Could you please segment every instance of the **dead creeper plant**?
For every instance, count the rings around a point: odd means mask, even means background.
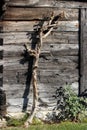
[[[50,19],[46,25],[45,26],[43,22],[43,25],[39,28],[37,29],[38,37],[39,39],[37,43],[36,42],[36,46],[34,50],[29,49],[29,48],[28,44],[25,44],[25,47],[27,52],[31,57],[32,55],[34,59],[33,62],[32,77],[33,93],[33,102],[31,114],[25,123],[25,127],[28,127],[30,123],[31,125],[32,121],[32,120],[35,114],[37,109],[38,97],[37,82],[37,71],[39,58],[41,49],[43,42],[43,38],[45,38],[51,33],[55,26],[56,28],[58,25],[58,21],[64,19],[62,18],[66,18],[65,13],[63,12],[56,16],[55,17],[53,11],[52,14],[50,18]]]

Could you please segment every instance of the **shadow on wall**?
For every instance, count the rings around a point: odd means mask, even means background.
[[[5,4],[6,6],[5,1],[6,0],[0,0],[0,20],[1,18],[1,17],[3,14],[6,8]]]
[[[3,91],[0,87],[0,118],[5,116],[7,112],[6,109],[6,95],[4,91],[4,89]]]
[[[28,62],[28,69],[26,75],[27,75],[26,80],[26,85],[23,96],[24,100],[23,102],[23,106],[22,110],[23,112],[27,110],[27,108],[29,100],[28,98],[30,90],[31,83],[32,77],[33,65],[34,57],[29,55],[29,53],[25,50],[23,55],[23,59],[21,59],[20,63],[22,64],[26,64],[24,63]],[[29,39],[31,40],[31,50],[35,50],[36,46],[39,41],[38,33],[40,28],[41,28],[45,20],[47,20],[47,18],[44,18],[43,21],[39,22],[36,26],[35,24],[33,28],[34,28],[34,30],[31,35]],[[27,34],[29,38],[30,33],[27,33]]]

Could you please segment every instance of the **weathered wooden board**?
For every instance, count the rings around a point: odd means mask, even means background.
[[[4,86],[3,85],[3,66],[2,62],[3,58],[3,51],[4,50],[0,49],[0,87]],[[4,40],[0,39],[0,48],[3,44],[2,43],[4,42],[2,41]],[[0,27],[0,31],[1,33],[1,29]],[[0,6],[1,7],[1,4]],[[0,13],[1,15],[1,12]],[[0,110],[0,112],[1,112],[1,111]],[[0,10],[1,11],[1,9]]]
[[[58,76],[55,80],[54,76],[57,75],[56,69],[61,71],[58,71],[58,75],[60,75],[64,70],[64,78],[67,72],[65,71],[66,69],[70,71],[71,72],[70,76],[72,73],[72,69],[75,69],[76,75],[78,74],[76,70],[77,67],[78,69],[78,57],[77,59],[78,53],[78,44],[49,44],[45,43],[42,48],[39,64],[39,75],[41,82],[48,82],[49,79],[50,81],[50,77],[52,82],[53,83],[59,79],[61,82],[61,77],[59,78]],[[25,49],[23,46],[13,45],[5,45],[1,47],[4,49],[3,61],[4,69],[3,73],[3,77],[4,83],[12,83],[10,84],[17,83],[21,83],[25,84],[26,82],[27,75],[26,75],[28,68],[28,64],[24,63],[24,64],[22,63],[24,59],[24,56],[23,58],[22,54]],[[43,76],[43,74],[42,71],[41,71],[42,69],[46,71]],[[55,70],[52,72],[50,71]],[[14,57],[14,59],[11,58]],[[53,78],[51,78],[52,76]],[[55,73],[56,71],[56,74]]]
[[[26,86],[25,87],[25,88],[23,88],[12,90],[9,89],[9,90],[10,91],[6,90],[5,89],[7,96],[8,99],[13,98],[11,99],[19,98],[23,98],[23,97]],[[52,90],[51,90],[49,86],[51,85],[47,86],[49,87],[49,90],[43,91],[43,88],[42,91],[39,91],[38,89],[40,99],[41,98],[45,98],[43,97],[48,98],[50,98],[48,99],[52,98],[52,97],[54,94],[57,88],[56,88]],[[29,93],[28,96],[24,97],[27,98],[25,97],[30,98],[31,101],[32,99],[32,93],[29,89]],[[17,85],[16,84],[12,84],[16,87],[17,89]],[[11,86],[12,87],[10,84],[9,87]],[[50,89],[50,93],[49,91]],[[20,85],[21,85],[21,84],[20,83]],[[20,87],[20,86],[19,85],[19,87]],[[43,87],[44,87],[44,86],[43,85]]]
[[[70,55],[70,57],[68,52],[67,55],[63,55],[62,57],[62,55],[55,57],[57,56],[52,56],[52,57],[49,55],[45,55],[45,54],[42,56],[40,56],[39,61],[39,66],[42,66],[42,68],[45,67],[41,65],[44,64],[45,65],[47,63],[51,64],[55,64],[58,63],[59,65],[62,64],[66,63],[67,66],[68,62],[72,64],[74,63],[78,63],[78,55],[76,56],[71,55],[73,56]],[[24,69],[27,67],[28,67],[28,62],[27,64],[28,61],[27,60],[29,59],[25,60],[25,62],[22,62],[22,60],[24,60],[24,57],[13,57],[15,58],[11,57],[7,58],[9,57],[5,58],[4,58],[2,62],[1,61],[2,65],[0,65],[0,69],[3,69],[3,67],[8,69],[8,70],[12,69],[13,66],[15,70],[16,66],[18,69],[18,67]],[[0,73],[3,73],[3,71],[0,71]]]
[[[68,44],[56,43],[52,42],[54,43],[44,43],[44,44],[41,49],[41,51],[55,51],[53,50],[58,51],[72,49],[78,49],[78,44]],[[14,52],[17,53],[15,52],[21,53],[23,53],[25,49],[26,48],[22,45],[18,46],[20,45],[16,45],[12,44],[14,45],[8,45],[0,46],[0,49],[4,51],[3,57],[5,53],[8,52]],[[31,49],[31,46],[30,47]],[[18,51],[19,51],[20,52],[18,52]]]
[[[18,8],[12,7],[14,8],[9,7],[8,8],[3,15],[2,20],[17,20],[15,21],[22,20],[43,20],[45,18],[49,18],[52,14],[53,11],[55,16],[56,15],[57,15],[64,11],[68,16],[68,20],[78,20],[79,16],[78,15],[78,11],[80,10],[76,9],[70,9],[62,8],[64,9],[58,8]]]
[[[78,44],[78,32],[77,31],[73,31],[72,33],[72,29],[70,33],[70,31],[68,32],[64,32],[66,31],[59,32],[55,31],[49,35],[46,39],[43,39],[43,42],[48,44],[52,43],[51,44],[53,43],[56,44],[54,43],[65,44],[63,43],[68,44],[70,43],[71,45],[73,43]],[[24,43],[29,43],[30,46],[31,44],[31,40],[30,39],[32,35],[32,32],[13,32],[9,33],[0,33],[0,38],[3,39],[2,44],[5,45],[12,45],[10,44],[17,45],[24,45]]]
[[[85,28],[87,28],[87,9],[84,9],[80,10],[81,15],[81,19],[80,20],[81,24],[79,25],[81,25],[80,30],[80,95],[84,95],[85,96],[86,95],[87,97],[87,40],[86,39],[87,35],[87,31],[85,31]]]
[[[61,81],[63,83],[61,80],[62,76],[65,77],[68,77],[66,76],[71,75],[71,78],[69,80],[73,78],[74,76],[74,74],[77,79],[78,79],[78,71],[77,73],[78,65],[78,57],[76,56],[65,56],[61,57],[56,57],[58,58],[53,57],[53,58],[51,57],[47,59],[47,56],[45,59],[41,58],[40,57],[38,72],[38,78],[39,82],[44,82],[48,83],[48,80],[50,83],[50,77],[51,79],[51,83],[55,83],[55,80],[60,80],[59,82],[61,85]],[[15,84],[13,83],[19,84],[21,83],[26,84],[27,78],[29,72],[28,71],[29,68],[28,63],[21,64],[20,61],[20,57],[18,60],[18,58],[13,60],[12,59],[8,60],[10,59],[5,60],[4,64],[3,73],[3,79],[4,83],[6,83]],[[57,84],[59,83],[57,82],[56,82]],[[62,72],[62,75],[61,74]]]
[[[76,0],[69,1],[69,0],[68,1],[60,0],[9,0],[8,2],[8,6],[12,6],[27,7],[61,7],[76,8],[87,7],[87,5],[86,0],[81,1],[81,0],[79,2]]]
[[[38,81],[44,83],[44,82],[52,84],[56,84],[58,83],[54,81],[59,81],[59,85],[60,84],[64,83],[62,82],[62,78],[65,78],[63,79],[65,84],[69,82],[69,83],[72,82],[68,80],[72,80],[76,78],[77,81],[78,77],[78,70],[77,65],[74,65],[68,69],[69,68],[65,65],[64,67],[63,65],[56,67],[57,65],[53,68],[53,71],[51,71],[52,66],[48,68],[45,68],[44,66],[43,71],[40,69],[38,69]],[[27,70],[23,70],[22,69],[18,70],[13,70],[15,71],[11,70],[4,70],[3,79],[4,83],[12,84],[16,83],[14,84],[26,84],[28,75],[30,72],[27,73]],[[69,77],[69,79],[66,78]],[[57,68],[57,72],[56,70]],[[51,79],[53,80],[50,80]]]
[[[67,62],[57,62],[57,61],[53,63],[51,62],[43,63],[40,65],[39,63],[38,76],[38,81],[44,83],[48,83],[53,84],[51,83],[56,84],[54,83],[58,84],[59,81],[60,85],[62,83],[66,83],[66,82],[68,83],[74,81],[75,79],[78,80],[78,64],[75,62],[77,61],[73,62],[75,61],[69,62],[67,59]],[[10,65],[6,67],[4,67],[3,74],[3,79],[4,83],[12,84],[16,83],[14,84],[26,84],[27,78],[29,71],[27,74],[27,67],[24,69],[22,68],[19,66],[18,68],[17,65],[14,66]],[[73,59],[75,60],[77,59]],[[44,63],[44,67],[43,65]],[[20,68],[19,70],[19,68],[20,67]]]
[[[15,99],[9,99],[7,100],[8,108],[8,112],[18,113],[22,111],[22,110],[26,110],[26,105],[28,107],[28,111],[31,110],[32,104],[32,100],[31,100],[28,98],[17,98]],[[38,110],[37,113],[41,111],[46,111],[44,112],[48,111],[46,112],[51,111],[56,107],[56,100],[53,98],[48,98],[50,99],[47,98],[45,99],[40,99],[44,102],[42,103],[39,102],[38,104],[38,108],[37,106]],[[50,101],[50,103],[46,102],[49,101]],[[52,100],[52,104],[51,102]]]
[[[48,59],[50,57],[48,56],[53,56],[57,57],[61,55],[61,56],[64,55],[62,56],[66,55],[69,56],[72,55],[70,56],[74,55],[78,55],[78,45],[76,44],[72,44],[72,46],[71,46],[67,44],[60,44],[62,45],[58,44],[51,44],[50,47],[48,44],[48,47],[45,43],[43,48],[42,48],[40,57],[43,57]],[[17,57],[21,57],[22,60],[24,58],[24,54],[25,50],[24,46],[19,46],[11,45],[13,46],[7,45],[9,46],[4,46],[0,48],[3,49],[3,56],[4,58],[8,57],[12,57],[16,58]],[[57,45],[57,47],[55,46]],[[46,47],[48,48],[45,48]]]
[[[32,81],[28,89],[28,81],[31,71],[32,70],[28,71],[31,67],[28,62],[23,55],[25,50],[24,46],[24,43],[28,43],[31,49],[31,39],[30,41],[31,36],[34,32],[35,25],[37,25],[44,17],[49,18],[54,11],[55,16],[64,11],[67,15],[67,19],[64,19],[58,23],[58,27],[54,29],[50,35],[45,39],[43,39],[43,44],[39,61],[39,65],[37,73],[38,77],[38,89],[39,97],[38,110],[51,110],[51,112],[56,105],[56,100],[53,96],[55,93],[56,89],[67,84],[69,84],[78,83],[79,75],[78,68],[79,40],[79,34],[78,36],[79,28],[79,9],[76,9],[82,6],[86,6],[85,2],[73,2],[67,1],[65,4],[65,1],[49,0],[8,0],[7,4],[7,8],[2,17],[2,19],[0,22],[0,51],[2,55],[1,62],[0,60],[0,65],[4,67],[0,71],[1,76],[0,77],[0,85],[2,80],[3,87],[2,87],[6,92],[8,111],[11,112],[19,112],[27,108],[27,106],[29,110],[31,110],[32,102]],[[73,8],[75,9],[70,9]]]
[[[7,100],[8,112],[10,108],[12,113],[12,108],[16,109],[15,110],[16,113],[19,108],[21,112],[22,108],[23,110],[23,107],[27,105],[29,110],[31,109],[32,103],[32,87],[31,87],[29,91],[31,92],[31,94],[30,92],[28,96],[27,94],[24,98],[24,93],[23,95],[24,90],[26,87],[25,85],[19,84],[21,85],[13,84],[14,85],[5,84],[4,87],[5,92],[6,90],[7,96]],[[46,110],[46,108],[51,110],[51,108],[53,108],[56,104],[56,99],[52,96],[54,95],[57,88],[57,86],[52,86],[48,84],[38,84],[39,100],[38,105],[38,109],[43,110],[43,109]],[[14,91],[16,92],[14,95]],[[45,93],[45,97],[44,99],[44,95]],[[19,89],[18,90],[18,91],[15,90]],[[22,88],[19,87],[21,86]],[[50,92],[49,90],[50,88]]]
[[[25,32],[23,31],[27,32],[30,32],[34,30],[34,26],[38,24],[40,22],[38,21],[0,21],[0,27],[2,27],[4,28],[1,28],[1,32]],[[70,21],[66,20],[68,21],[59,21],[58,23],[58,27],[57,25],[56,29],[53,30],[55,31],[59,31],[57,32],[62,31],[78,31],[79,30],[78,26],[79,28],[79,21],[78,20],[74,21]]]

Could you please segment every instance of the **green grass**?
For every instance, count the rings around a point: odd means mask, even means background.
[[[28,117],[28,116],[27,112],[23,117],[18,119],[14,118],[11,118],[7,117],[7,126],[12,126],[17,127],[18,126],[22,126]]]
[[[32,125],[28,128],[18,127],[11,127],[0,129],[3,130],[87,130],[87,124],[85,123],[74,123],[66,122],[64,123],[59,124],[47,125],[48,124],[44,125],[46,124],[42,125]]]

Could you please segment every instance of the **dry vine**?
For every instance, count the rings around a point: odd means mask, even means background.
[[[60,14],[56,16],[55,17],[53,12],[50,19],[51,20],[49,20],[47,25],[45,25],[43,24],[38,30],[39,42],[36,43],[36,47],[35,50],[33,50],[29,49],[29,47],[26,43],[25,46],[26,50],[29,55],[34,57],[33,65],[32,76],[33,91],[33,102],[31,114],[30,116],[25,123],[25,127],[28,127],[31,122],[32,124],[32,120],[36,112],[38,100],[38,96],[37,83],[37,71],[39,58],[42,45],[42,41],[44,37],[45,39],[51,32],[54,28],[55,27],[59,26],[58,25],[58,21],[63,19],[64,17],[65,19],[65,14],[64,12]]]

